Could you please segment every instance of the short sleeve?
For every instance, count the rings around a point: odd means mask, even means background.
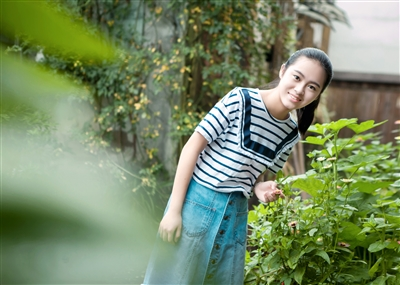
[[[210,143],[220,136],[236,118],[236,115],[239,110],[240,100],[238,88],[235,88],[223,97],[209,112],[199,124],[196,128],[195,131],[203,135],[206,140]]]
[[[281,154],[277,160],[273,163],[273,165],[268,168],[271,172],[275,174],[280,170],[282,169],[288,158],[292,150],[292,148],[290,148],[285,151],[286,152],[281,153]]]

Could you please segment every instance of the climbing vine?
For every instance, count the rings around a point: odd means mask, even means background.
[[[61,57],[46,54],[46,47],[30,47],[32,54],[42,48],[44,56],[43,65],[49,66],[58,74],[72,78],[91,94],[84,98],[90,105],[94,113],[92,121],[88,123],[81,139],[89,152],[94,155],[107,153],[107,158],[100,156],[96,171],[114,174],[115,179],[121,182],[124,188],[132,190],[138,199],[140,205],[160,214],[170,191],[174,165],[181,148],[197,124],[208,110],[224,95],[235,86],[261,86],[271,80],[269,61],[277,54],[287,56],[294,48],[293,33],[295,22],[290,13],[285,12],[278,1],[181,1],[177,0],[163,1],[124,1],[77,0],[60,2],[50,1],[50,5],[66,12],[72,21],[85,21],[88,27],[87,32],[93,34],[101,32],[118,49],[117,60],[98,62],[89,61],[73,54]],[[279,50],[275,47],[279,38]]]

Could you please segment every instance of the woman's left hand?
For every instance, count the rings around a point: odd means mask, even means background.
[[[262,202],[267,203],[275,201],[280,197],[280,198],[284,198],[285,196],[282,191],[282,190],[278,189],[278,185],[276,182],[272,181],[267,181],[265,182],[261,182],[256,184],[254,188],[254,191],[258,199]]]

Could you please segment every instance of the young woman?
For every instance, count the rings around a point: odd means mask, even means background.
[[[282,168],[290,153],[292,148],[300,140],[300,134],[304,134],[312,122],[321,94],[329,84],[333,75],[331,62],[323,51],[313,48],[306,48],[297,51],[282,66],[279,73],[280,80],[273,89],[264,90],[236,87],[218,102],[197,127],[183,149],[179,160],[171,196],[164,216],[159,227],[159,234],[154,251],[147,269],[144,284],[243,284],[247,226],[247,199],[254,193],[261,202],[270,202],[285,196],[274,181],[261,182],[255,185],[256,178],[267,169],[275,173]],[[298,125],[289,113],[297,109]]]

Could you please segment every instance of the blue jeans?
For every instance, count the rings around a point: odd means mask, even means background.
[[[221,285],[226,284],[243,285],[247,229],[247,200],[241,192],[223,193],[212,190],[199,184],[192,179],[189,186],[182,211],[183,228],[181,237],[177,244],[165,243],[158,237],[151,257],[148,266],[143,284],[216,284]]]

